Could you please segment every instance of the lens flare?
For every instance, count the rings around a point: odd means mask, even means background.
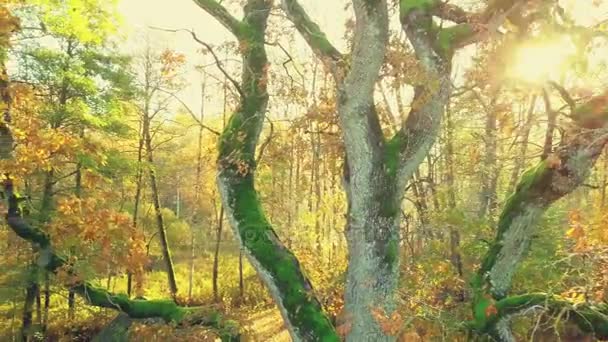
[[[546,81],[552,79],[557,79],[566,70],[569,60],[575,53],[575,47],[569,37],[563,37],[561,38],[548,41],[529,43],[520,46],[516,52],[512,61],[511,67],[508,73],[510,77],[532,83],[537,83]]]

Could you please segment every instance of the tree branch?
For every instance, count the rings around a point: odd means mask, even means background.
[[[581,303],[575,304],[558,296],[544,293],[531,293],[527,294],[517,295],[507,297],[492,304],[496,310],[489,310],[481,320],[471,323],[482,330],[486,330],[493,326],[499,321],[514,315],[520,315],[539,310],[558,315],[567,319],[573,322],[584,332],[594,335],[595,338],[603,340],[608,338],[608,307],[606,304],[594,305],[587,303]]]
[[[224,68],[222,63],[219,58],[216,54],[211,46],[207,43],[199,39],[194,31],[185,29],[167,29],[152,27],[151,28],[168,32],[178,32],[182,31],[190,33],[194,40],[198,43],[204,46],[211,54],[215,61],[217,67],[224,75],[233,85],[237,90],[240,96],[244,96],[243,90],[241,88],[238,82],[233,78],[230,75]]]
[[[282,0],[282,6],[284,11],[313,51],[315,54],[334,75],[337,75],[340,68],[340,63],[344,56],[334,47],[325,34],[320,28],[308,15],[304,9],[297,0]]]
[[[163,89],[158,89],[162,92],[166,93],[178,101],[186,110],[197,124],[204,129],[205,129],[217,136],[219,136],[221,132],[216,131],[215,129],[211,128],[200,121],[200,120],[195,114],[189,107],[186,103],[185,103],[176,95],[170,92]]]
[[[549,81],[549,84],[555,88],[566,103],[569,107],[572,113],[574,112],[576,108],[576,104],[566,89],[556,82],[552,81]]]
[[[243,29],[242,22],[238,20],[229,13],[227,9],[215,0],[192,0],[200,7],[206,12],[212,16],[221,24],[225,27],[238,38],[241,39],[243,35]]]

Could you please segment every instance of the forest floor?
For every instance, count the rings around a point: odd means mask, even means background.
[[[264,310],[250,315],[243,324],[246,336],[248,341],[259,341],[282,342],[291,342],[291,339],[284,325],[283,320],[279,312],[275,307],[270,309]]]

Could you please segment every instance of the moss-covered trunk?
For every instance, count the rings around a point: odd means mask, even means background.
[[[239,240],[246,255],[268,288],[284,319],[288,330],[294,341],[311,340],[338,341],[337,335],[315,296],[310,282],[304,275],[295,256],[280,241],[266,217],[254,186],[255,164],[255,151],[264,120],[268,101],[267,85],[268,77],[268,61],[264,45],[267,22],[271,7],[271,2],[263,0],[249,0],[244,7],[244,17],[242,21],[236,19],[222,6],[214,0],[195,0],[197,4],[214,17],[234,34],[240,44],[243,63],[241,83],[230,79],[240,95],[240,104],[227,124],[220,138],[217,181],[225,211],[235,235]]]
[[[536,225],[548,207],[556,201],[575,190],[585,180],[607,142],[608,138],[605,127],[593,129],[585,128],[585,118],[593,117],[595,122],[599,120],[608,121],[608,108],[589,108],[585,103],[577,109],[579,113],[587,108],[588,113],[575,118],[575,124],[581,128],[573,127],[562,141],[557,151],[523,174],[515,191],[507,200],[497,223],[497,235],[485,256],[479,269],[471,283],[474,295],[473,311],[475,319],[473,328],[483,333],[496,334],[498,339],[502,335],[497,332],[506,330],[497,328],[496,323],[506,321],[512,312],[503,312],[496,310],[498,306],[497,301],[505,300],[509,302],[507,297],[513,277],[529,248]],[[595,98],[588,103],[599,100]],[[510,340],[503,337],[504,342]]]

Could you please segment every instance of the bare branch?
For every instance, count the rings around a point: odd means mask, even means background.
[[[575,102],[570,95],[567,90],[556,82],[552,81],[549,81],[549,84],[555,88],[559,93],[562,98],[567,104],[571,111],[572,113],[576,109],[576,105]]]
[[[159,90],[166,93],[178,101],[182,106],[191,116],[193,120],[195,120],[198,125],[203,128],[207,130],[217,136],[221,135],[220,134],[219,132],[207,126],[202,122],[200,121],[194,112],[190,109],[188,105],[176,95],[172,93],[162,89]]]
[[[244,94],[241,88],[239,83],[233,78],[230,75],[224,68],[222,63],[219,58],[216,54],[211,46],[207,43],[199,39],[194,31],[185,29],[166,29],[155,27],[150,28],[170,32],[178,32],[182,31],[190,33],[194,40],[198,43],[204,46],[211,54],[215,61],[218,68],[234,86],[242,97],[244,97]]]
[[[266,118],[266,119],[269,123],[270,127],[270,131],[268,136],[265,140],[260,146],[259,154],[258,155],[256,159],[256,165],[259,165],[260,161],[261,161],[266,148],[274,137],[274,125],[272,121],[267,117]]]
[[[287,68],[287,64],[292,63],[294,64],[294,68],[302,80],[301,86],[305,85],[304,84],[304,78],[305,78],[302,72],[297,67],[294,62],[294,60],[290,53],[284,48],[282,44],[277,41],[278,42],[265,42],[265,44],[272,46],[278,46],[283,52],[287,57],[288,59],[282,63],[282,65],[286,73],[291,80],[293,85],[294,80],[292,76],[290,74],[288,69]]]

